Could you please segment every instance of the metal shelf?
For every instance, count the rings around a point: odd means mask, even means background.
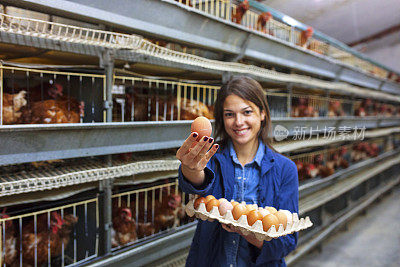
[[[326,188],[322,190],[319,190],[312,194],[307,195],[299,200],[299,214],[301,215],[314,209],[334,199],[362,183],[363,182],[391,167],[400,163],[400,156],[399,151],[395,151],[395,153],[386,153],[385,157],[376,159],[368,162],[368,166],[373,166],[371,167],[365,168],[365,166],[359,167],[357,173],[352,174],[348,177],[342,177],[341,176],[342,180],[337,182]],[[375,163],[379,162],[379,164]]]
[[[108,258],[100,260],[92,264],[91,266],[119,266],[134,262],[139,265],[149,264],[153,262],[158,262],[167,258],[170,262],[174,263],[181,260],[187,252],[187,248],[189,248],[196,228],[196,223],[188,225],[184,228],[176,231],[177,232],[172,231],[170,235],[155,240],[139,247],[129,248],[125,251],[115,254]],[[381,193],[389,189],[400,180],[396,179],[373,193],[373,197],[369,200],[365,201],[369,203],[375,199],[377,192]],[[367,181],[379,172],[375,172],[378,168],[383,169],[383,167],[376,167],[374,173],[362,179]],[[170,258],[169,256],[177,251],[181,251],[183,253],[177,253],[179,257],[175,260]],[[384,167],[389,169],[393,164],[393,160],[387,160]],[[361,178],[364,174],[363,167],[358,167],[359,175]],[[341,190],[337,195],[334,187],[330,192],[335,192],[335,196],[336,198],[345,191]],[[344,177],[344,181],[348,180],[354,184],[354,178],[350,177]],[[302,210],[304,198],[300,198],[300,209]],[[326,202],[317,202],[321,205]],[[400,155],[397,158],[400,163]],[[345,218],[349,218],[349,216],[345,216]],[[352,188],[351,186],[348,190]]]
[[[31,24],[33,28],[27,28],[15,23],[13,27],[5,23],[0,30],[1,42],[20,45],[97,57],[102,58],[106,49],[112,50],[113,57],[117,60],[127,61],[154,66],[160,66],[175,70],[177,69],[209,74],[212,78],[220,77],[227,73],[235,75],[250,75],[262,82],[284,84],[291,83],[306,88],[316,88],[352,96],[356,95],[373,98],[378,98],[383,100],[400,102],[400,96],[389,93],[400,93],[396,91],[373,90],[361,88],[340,82],[331,82],[300,75],[281,73],[254,66],[237,63],[212,60],[159,47],[139,36],[118,34],[113,32],[106,32],[35,20],[11,17],[20,23]],[[43,31],[43,25],[47,25],[50,30]],[[58,28],[61,32],[66,34],[59,34]]]
[[[0,166],[5,165],[47,160],[62,159],[142,151],[158,150],[179,147],[189,134],[191,121],[173,121],[171,122],[137,122],[115,123],[78,124],[32,125],[23,125],[1,126],[0,131]],[[303,127],[305,135],[309,135],[311,130],[315,133],[317,127],[321,132],[325,127],[348,127],[352,129],[356,127],[370,129],[382,127],[396,126],[400,125],[400,117],[382,118],[370,117],[366,118],[352,117],[342,118],[278,118],[272,119],[273,125],[280,125],[286,128],[291,136],[295,135],[297,131]]]
[[[365,209],[381,196],[392,189],[394,187],[399,184],[400,180],[400,176],[394,179],[368,194],[360,200],[354,203],[339,214],[334,219],[324,223],[324,225],[313,231],[313,235],[310,239],[300,246],[285,259],[288,265],[288,266],[292,266],[295,262],[327,238],[330,234],[339,229],[339,227],[345,224]]]
[[[393,93],[400,93],[400,85],[387,80],[379,78],[331,58],[307,51],[273,37],[263,35],[231,22],[214,17],[189,7],[183,8],[175,2],[171,2],[155,0],[147,1],[134,1],[126,2],[124,8],[105,0],[93,2],[86,0],[65,1],[61,0],[55,3],[51,1],[13,0],[8,2],[13,5],[40,11],[45,9],[48,13],[65,16],[70,18],[83,20],[88,22],[101,23],[113,27],[170,40],[176,41],[223,52],[230,55],[248,58],[257,61],[280,65],[310,73],[375,89]],[[182,22],[191,20],[191,23],[175,23],[178,21]],[[165,16],[165,14],[175,14],[172,16]],[[200,30],[197,25],[203,25]]]

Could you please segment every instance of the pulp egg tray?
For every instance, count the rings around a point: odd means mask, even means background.
[[[279,229],[276,229],[273,224],[266,233],[263,229],[263,225],[261,220],[257,220],[252,226],[249,226],[246,215],[242,215],[238,220],[234,220],[231,210],[228,210],[226,214],[222,217],[217,206],[214,206],[210,212],[207,212],[205,204],[201,202],[197,210],[194,207],[194,203],[195,199],[191,199],[188,203],[185,208],[187,215],[191,217],[195,216],[203,221],[207,220],[211,222],[217,220],[221,223],[225,224],[229,224],[234,226],[240,229],[243,234],[247,235],[251,232],[255,234],[256,238],[259,240],[270,240],[270,238],[275,238],[303,230],[308,228],[312,226],[313,224],[308,216],[304,220],[304,218],[299,219],[297,213],[292,213],[292,222],[288,221],[286,229],[284,229],[282,224],[279,225]]]

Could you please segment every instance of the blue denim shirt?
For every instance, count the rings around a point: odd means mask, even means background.
[[[196,231],[192,243],[187,261],[185,266],[230,266],[230,264],[237,266],[285,266],[284,257],[290,253],[296,247],[298,234],[296,233],[277,238],[267,242],[265,241],[261,250],[246,242],[248,249],[237,248],[239,242],[233,239],[229,243],[229,238],[233,233],[226,232],[218,221],[213,222],[198,220]],[[298,213],[298,183],[297,168],[293,161],[273,151],[268,147],[264,145],[265,152],[260,165],[261,169],[259,183],[257,188],[258,194],[257,206],[272,206],[278,209],[284,209]],[[205,180],[202,186],[195,186],[183,176],[181,169],[179,167],[179,184],[182,190],[187,193],[205,196],[211,194],[217,198],[223,197],[230,200],[234,198],[235,184],[235,168],[228,146],[219,150],[208,163],[205,169]],[[236,259],[235,263],[224,262],[224,258],[232,259]],[[242,253],[249,253],[248,257],[242,259]],[[241,256],[238,257],[238,249]]]
[[[264,156],[265,149],[264,145],[260,140],[256,155],[252,161],[244,166],[239,162],[238,158],[233,146],[232,142],[229,142],[230,158],[231,156],[235,172],[235,184],[233,194],[233,199],[239,202],[244,201],[248,204],[257,204],[259,196],[258,186],[261,174],[261,162]],[[226,233],[224,243],[225,248],[229,247],[233,248],[224,251],[224,255],[221,255],[220,262],[220,266],[251,266],[251,262],[249,260],[251,257],[251,249],[252,249],[247,241],[237,233]]]

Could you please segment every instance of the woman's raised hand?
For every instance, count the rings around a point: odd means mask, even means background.
[[[198,132],[192,132],[182,145],[177,151],[176,156],[182,163],[182,168],[184,168],[191,172],[198,172],[203,171],[211,157],[215,154],[218,149],[219,145],[217,144],[213,145],[214,139],[210,137],[204,136],[197,142]]]

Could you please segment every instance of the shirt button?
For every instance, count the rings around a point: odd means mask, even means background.
[[[237,241],[233,240],[233,244],[236,244],[236,242]]]
[[[230,267],[233,267],[233,264],[230,264]]]

